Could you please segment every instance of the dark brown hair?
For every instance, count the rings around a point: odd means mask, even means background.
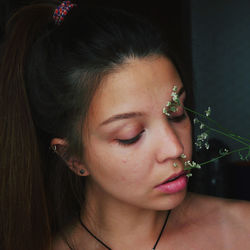
[[[21,9],[12,17],[7,27],[5,40],[1,50],[0,75],[0,218],[0,248],[7,250],[35,250],[50,249],[53,237],[72,221],[79,211],[84,201],[84,178],[79,177],[67,168],[63,160],[51,152],[49,146],[52,138],[57,137],[67,140],[69,145],[65,157],[72,154],[76,154],[83,157],[84,147],[79,127],[84,121],[92,98],[104,75],[108,74],[124,63],[126,59],[132,57],[143,58],[152,55],[161,55],[171,58],[165,44],[162,40],[159,32],[147,22],[129,14],[117,10],[99,9],[87,9],[80,6],[73,8],[60,26],[56,26],[52,18],[56,4],[34,4]]]

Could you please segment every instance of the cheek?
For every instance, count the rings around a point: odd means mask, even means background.
[[[148,172],[147,171],[147,167],[146,163],[149,162],[145,158],[145,154],[144,152],[142,156],[138,151],[135,153],[131,153],[125,156],[121,156],[120,161],[119,158],[114,161],[115,166],[116,165],[118,170],[116,174],[121,177],[121,181],[126,181],[126,182],[131,184],[136,183],[140,183],[144,179]]]
[[[145,175],[144,170],[142,173],[142,162],[137,161],[132,157],[126,158],[128,157],[113,155],[103,161],[103,157],[96,155],[95,159],[91,159],[89,162],[90,166],[90,176],[93,184],[97,187],[101,187],[101,190],[107,193],[112,194],[112,196],[123,200],[136,202],[139,197],[144,193],[144,189],[142,184],[145,179]],[[130,195],[133,194],[133,196]]]
[[[117,150],[117,148],[110,146],[100,145],[100,148],[96,143],[95,146],[88,150],[86,160],[86,164],[92,178],[99,182],[106,182],[120,184],[126,183],[130,185],[140,182],[143,174],[142,167],[144,165],[143,161],[146,161],[140,155],[136,154],[132,151],[122,148]]]

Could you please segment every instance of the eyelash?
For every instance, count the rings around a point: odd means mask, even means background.
[[[168,121],[169,120],[173,122],[177,122],[176,123],[183,121],[186,117],[186,115],[184,112],[182,115],[173,117],[168,117]]]
[[[127,146],[131,145],[135,143],[139,140],[141,136],[144,131],[143,129],[141,132],[134,137],[129,139],[124,140],[118,139],[117,140],[118,143],[123,146]],[[186,118],[186,114],[184,112],[182,115],[174,117],[168,117],[168,120],[173,121],[171,122],[176,122],[177,123],[182,121]]]
[[[144,131],[143,129],[141,132],[134,137],[126,140],[117,139],[117,142],[123,146],[127,146],[131,145],[135,143],[139,140],[141,136]]]

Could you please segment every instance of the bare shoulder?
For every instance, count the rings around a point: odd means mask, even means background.
[[[250,243],[250,202],[215,197],[204,195],[189,193],[181,205],[175,209],[173,211],[172,223],[169,224],[168,243],[176,249],[214,249],[222,250],[249,249]],[[182,238],[183,241],[175,240]]]
[[[243,221],[250,220],[250,202],[248,201],[239,200],[223,198],[216,197],[191,193],[188,196],[188,201],[190,205],[199,208],[201,215],[205,215],[202,213],[217,213],[225,218],[234,220]]]
[[[192,211],[196,211],[197,216],[202,216],[216,213],[221,216],[225,218],[237,220],[241,220],[246,221],[244,220],[250,219],[250,202],[248,201],[238,200],[211,196],[192,193],[189,193],[186,200],[186,206],[192,210]],[[193,209],[196,208],[195,210]]]
[[[218,206],[222,206],[229,205],[229,204],[235,207],[236,206],[240,205],[240,207],[249,207],[250,203],[250,201],[238,200],[234,199],[224,198],[212,196],[202,194],[192,193],[189,192],[186,198],[192,200],[192,202],[201,202],[207,204],[205,205]]]
[[[188,203],[192,212],[191,216],[193,216],[197,220],[202,221],[214,228],[218,234],[224,237],[227,235],[228,239],[235,240],[247,240],[249,243],[250,227],[250,201],[245,201],[230,199],[214,197],[213,196],[201,195],[191,193],[188,197],[189,200]]]

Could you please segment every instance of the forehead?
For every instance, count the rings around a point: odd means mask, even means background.
[[[92,121],[92,123],[99,123],[113,115],[124,112],[145,112],[145,110],[150,110],[154,107],[159,106],[163,107],[164,103],[166,103],[170,97],[174,85],[177,85],[179,90],[182,85],[180,77],[171,61],[163,57],[150,57],[143,59],[130,59],[121,67],[115,72],[107,75],[103,81],[100,89],[98,89],[92,101],[89,114]]]

